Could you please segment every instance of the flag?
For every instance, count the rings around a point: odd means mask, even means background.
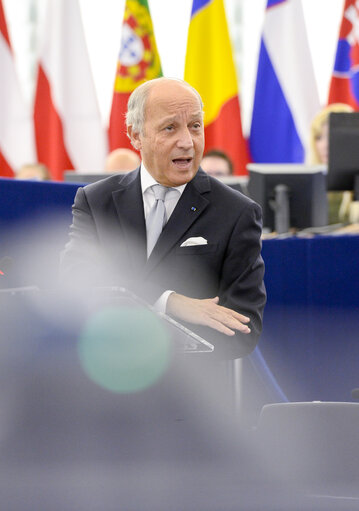
[[[25,103],[16,72],[2,1],[0,0],[0,71],[1,75],[0,86],[0,176],[13,177],[15,171],[25,164],[32,163],[36,161],[32,120],[30,108]]]
[[[247,145],[243,137],[236,71],[233,60],[232,51],[224,7],[223,0],[194,0],[192,10],[188,36],[184,79],[199,91],[204,103],[205,150],[216,149],[224,151],[232,160],[235,174],[246,174],[246,165],[249,161]]]
[[[304,161],[309,139],[310,123],[320,108],[319,97],[307,37],[301,0],[268,0],[266,10],[259,56],[250,134],[250,148],[252,157],[255,162],[266,163],[300,163]]]
[[[346,0],[344,6],[342,19],[341,23],[333,73],[330,84],[328,104],[335,103],[345,103],[351,106],[356,110],[359,110],[359,35],[358,31],[359,23],[359,5],[357,0]]]
[[[48,0],[45,18],[44,35],[39,62],[35,97],[34,118],[38,160],[49,167],[53,179],[62,180],[64,171],[72,169],[91,172],[103,170],[107,149],[106,131],[102,124],[87,52],[78,0]]]
[[[148,80],[163,76],[149,8],[147,0],[126,0],[120,49],[117,65],[109,125],[109,145],[111,151],[119,147],[133,148],[126,134],[125,116],[127,109],[127,102],[132,91],[138,86]]]

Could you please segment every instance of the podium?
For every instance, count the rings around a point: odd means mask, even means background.
[[[0,289],[0,301],[7,309],[18,329],[18,319],[24,316],[33,323],[46,323],[46,327],[52,331],[57,325],[59,316],[65,315],[62,319],[66,323],[66,315],[70,323],[66,329],[68,335],[72,325],[76,334],[81,322],[86,321],[97,312],[110,307],[120,309],[124,307],[147,312],[160,322],[173,344],[174,352],[179,353],[208,354],[214,351],[213,345],[168,315],[157,311],[153,307],[129,290],[119,286],[95,288],[82,291],[74,295],[73,291],[69,294],[63,290],[41,290],[36,286]]]

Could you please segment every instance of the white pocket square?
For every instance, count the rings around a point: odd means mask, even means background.
[[[208,244],[206,239],[202,237],[193,237],[189,238],[180,245],[180,247],[184,247],[200,245],[206,245]]]

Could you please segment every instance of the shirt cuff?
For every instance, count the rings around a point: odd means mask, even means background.
[[[155,303],[153,307],[157,312],[166,313],[166,311],[167,301],[169,297],[175,291],[169,290],[167,290],[161,295]]]

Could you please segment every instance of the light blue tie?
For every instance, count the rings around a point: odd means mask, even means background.
[[[155,202],[149,212],[146,220],[147,238],[147,256],[148,258],[153,249],[156,244],[159,237],[166,222],[166,211],[164,201],[168,188],[158,184],[151,186],[154,193],[155,198]]]

